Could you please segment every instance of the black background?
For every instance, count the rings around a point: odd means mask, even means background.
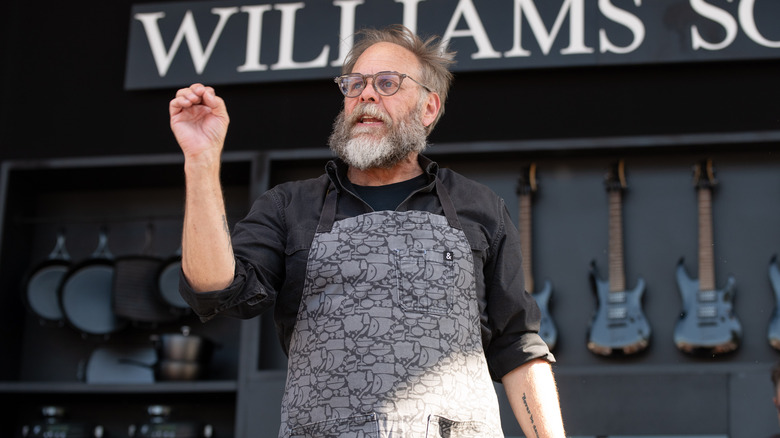
[[[544,191],[538,200],[539,256],[537,282],[553,277],[559,292],[556,310],[564,331],[557,369],[565,419],[571,435],[724,434],[748,438],[771,433],[775,424],[767,369],[779,356],[764,343],[762,331],[772,304],[765,267],[774,248],[780,251],[777,230],[780,147],[775,140],[759,144],[673,144],[688,135],[775,134],[780,130],[780,60],[766,60],[517,70],[457,73],[444,116],[430,138],[433,147],[452,152],[435,158],[490,184],[506,198],[514,216],[514,166],[538,158]],[[39,2],[11,0],[0,6],[2,29],[2,103],[0,107],[0,161],[51,160],[59,158],[178,154],[178,149],[168,126],[167,105],[175,89],[128,91],[123,89],[131,1]],[[688,166],[703,155],[715,155],[723,187],[715,202],[716,215],[725,225],[715,235],[738,274],[739,310],[753,334],[739,354],[724,360],[692,359],[675,352],[668,338],[679,303],[671,273],[678,258],[685,255],[691,275],[695,275],[695,213]],[[592,257],[605,264],[606,205],[601,182],[603,170],[618,155],[628,155],[633,188],[626,209],[627,283],[630,288],[641,274],[649,281],[647,309],[658,325],[658,339],[646,356],[622,361],[609,361],[589,355],[581,341],[593,301],[587,288],[587,263]],[[278,151],[323,149],[342,98],[330,80],[219,86],[216,90],[227,102],[231,120],[227,151]],[[240,395],[239,416],[249,418],[262,407],[264,417],[277,418],[277,402],[261,391],[278,389],[278,380],[250,376],[248,389],[258,389],[257,395]],[[587,141],[592,146],[572,151],[565,140],[627,137],[649,140],[643,147],[601,149],[597,140]],[[477,153],[480,143],[518,143],[519,155]],[[521,150],[531,140],[544,140],[545,151]],[[271,182],[281,181],[289,175],[282,171],[273,175]],[[660,147],[652,143],[658,137],[672,142]],[[13,327],[2,327],[3,337],[12,337]],[[653,224],[661,229],[656,236],[645,231]],[[719,286],[729,271],[718,271]],[[582,284],[582,295],[574,295],[575,284]],[[322,166],[306,163],[315,174]],[[293,159],[278,166],[299,166]],[[757,231],[746,239],[739,231]],[[664,220],[652,219],[662,212]]]

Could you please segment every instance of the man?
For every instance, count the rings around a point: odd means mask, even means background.
[[[345,98],[343,111],[336,120],[329,145],[339,158],[327,164],[323,177],[279,185],[257,199],[247,217],[228,231],[219,178],[219,163],[229,119],[224,103],[211,88],[198,84],[179,90],[170,104],[171,126],[185,156],[186,200],[182,247],[182,294],[204,321],[219,315],[251,318],[273,305],[280,340],[289,358],[279,437],[502,437],[497,399],[491,379],[503,382],[512,408],[527,437],[564,437],[564,432],[551,362],[555,360],[538,334],[540,311],[529,294],[524,293],[518,234],[501,199],[484,186],[438,166],[422,155],[427,136],[442,113],[451,78],[448,68],[454,56],[435,39],[423,41],[402,26],[363,31],[336,81]]]

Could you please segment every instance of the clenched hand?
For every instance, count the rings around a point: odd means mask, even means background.
[[[175,98],[170,101],[169,108],[171,128],[187,161],[204,159],[210,162],[219,161],[229,123],[229,117],[223,99],[216,95],[214,89],[195,82],[189,87],[178,90]]]

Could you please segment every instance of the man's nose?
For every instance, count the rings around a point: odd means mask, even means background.
[[[374,86],[374,78],[366,78],[366,84],[359,98],[361,102],[376,102],[378,99],[378,94]]]

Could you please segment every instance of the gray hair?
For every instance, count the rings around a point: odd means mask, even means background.
[[[454,63],[455,52],[448,50],[447,44],[437,36],[431,36],[424,40],[403,25],[395,24],[381,29],[365,28],[356,32],[356,41],[346,58],[342,68],[342,74],[351,73],[358,59],[368,48],[377,43],[386,42],[398,45],[411,52],[421,65],[421,77],[416,79],[423,83],[439,95],[441,103],[440,109],[435,120],[426,128],[429,134],[443,114],[448,93],[453,77],[448,68]]]

